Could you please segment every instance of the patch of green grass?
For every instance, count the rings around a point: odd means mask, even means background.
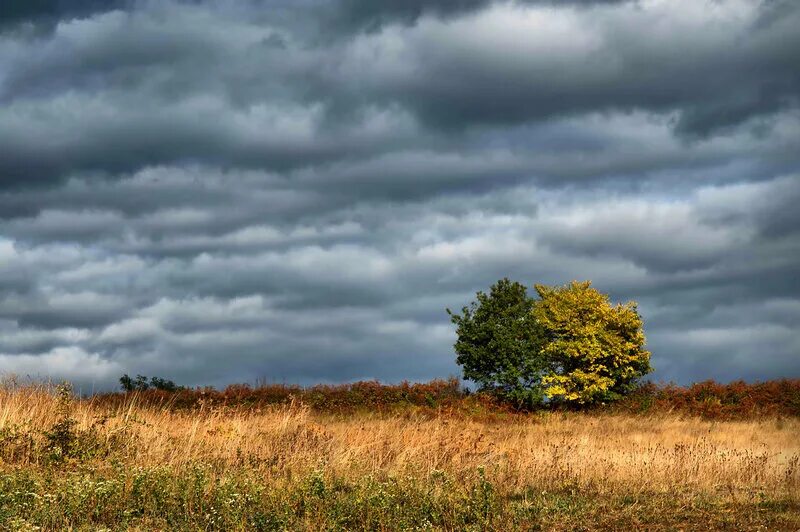
[[[519,493],[501,495],[479,470],[470,485],[458,485],[441,473],[422,480],[414,477],[379,479],[369,477],[353,480],[331,477],[320,469],[303,478],[266,481],[244,468],[218,476],[207,466],[199,464],[184,469],[115,467],[98,470],[90,468],[67,469],[55,467],[15,469],[0,473],[0,530],[127,529],[203,530],[578,530],[634,528],[665,529],[699,526],[733,530],[754,529],[764,525],[772,529],[796,530],[800,520],[796,503],[769,500],[737,505],[728,503],[710,504],[693,496],[676,496],[669,494],[608,495],[583,492],[571,486],[555,492],[540,492],[531,487]]]

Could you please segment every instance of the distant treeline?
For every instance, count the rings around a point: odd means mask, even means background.
[[[368,411],[379,413],[396,413],[403,410],[424,414],[447,414],[470,417],[488,417],[526,414],[488,394],[472,393],[462,387],[457,378],[419,383],[382,384],[376,381],[364,381],[339,385],[317,385],[308,387],[280,384],[257,385],[234,384],[221,391],[210,387],[190,389],[179,387],[173,391],[151,387],[125,392],[101,394],[93,397],[92,402],[111,405],[124,404],[130,393],[136,393],[140,405],[182,409],[215,408],[257,408],[294,402],[305,404],[316,411],[335,414]],[[624,398],[609,405],[599,405],[583,410],[589,412],[613,412],[643,414],[671,413],[722,420],[763,416],[800,416],[800,379],[784,379],[749,384],[741,380],[725,384],[707,381],[688,386],[646,383]],[[562,405],[555,411],[566,411]],[[549,411],[546,406],[538,411]]]

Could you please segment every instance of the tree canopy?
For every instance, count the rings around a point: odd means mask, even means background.
[[[543,398],[541,380],[545,370],[541,357],[532,356],[542,343],[541,330],[534,324],[533,305],[534,301],[528,296],[526,287],[518,282],[503,279],[491,286],[489,293],[477,292],[477,301],[463,307],[461,315],[446,309],[457,328],[458,338],[454,346],[457,354],[457,363],[462,366],[465,379],[477,383],[482,389],[494,391],[520,404],[540,403]]]
[[[521,405],[533,405],[545,400],[581,404],[615,400],[634,388],[637,379],[652,371],[649,363],[650,353],[644,349],[645,340],[642,321],[635,302],[613,305],[608,296],[594,289],[589,281],[572,283],[562,286],[534,285],[538,298],[529,297],[525,285],[503,279],[491,286],[489,293],[477,292],[477,301],[463,308],[459,315],[447,309],[459,335],[454,347],[465,378],[478,384],[481,389],[492,391]]]

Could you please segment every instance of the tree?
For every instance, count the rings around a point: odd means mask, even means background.
[[[158,390],[166,391],[170,392],[174,392],[183,389],[177,385],[171,380],[154,376],[150,378],[150,386]]]
[[[134,382],[128,374],[124,374],[119,380],[123,391],[128,392],[134,391],[135,387]]]
[[[613,306],[606,295],[591,287],[591,282],[574,282],[564,286],[553,287],[535,285],[539,299],[528,297],[525,286],[503,278],[491,287],[489,294],[477,292],[477,300],[457,314],[447,309],[456,328],[458,338],[454,346],[465,379],[477,383],[481,389],[491,391],[522,406],[532,406],[546,400],[579,405],[613,400],[633,389],[637,379],[651,371],[649,363],[650,353],[643,349],[645,340],[641,320],[634,302]]]
[[[642,320],[634,302],[612,306],[608,296],[591,287],[591,282],[587,281],[556,287],[534,286],[540,298],[534,305],[533,312],[536,322],[544,331],[545,339],[540,352],[547,361],[549,370],[541,379],[546,397],[575,404],[584,404],[617,399],[634,388],[637,379],[653,370],[649,365],[650,353],[644,349],[645,339]]]
[[[158,377],[151,377],[148,384],[148,377],[138,374],[135,380],[125,374],[119,379],[122,389],[127,392],[138,391],[145,391],[151,388],[164,391],[173,392],[183,389],[183,387],[177,385],[171,380]]]
[[[454,346],[457,356],[457,363],[462,366],[465,380],[470,380],[478,384],[481,390],[491,391],[518,404],[532,406],[543,401],[541,378],[546,368],[538,353],[543,337],[532,313],[534,301],[528,296],[524,285],[505,278],[491,286],[489,293],[477,292],[477,301],[463,307],[461,315],[446,309],[456,327],[458,338]]]
[[[135,380],[130,377],[125,373],[119,380],[122,387],[124,391],[128,392],[135,391],[143,391],[148,389],[149,385],[147,381],[147,377],[138,374]]]

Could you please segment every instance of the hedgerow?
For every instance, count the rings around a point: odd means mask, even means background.
[[[140,404],[179,409],[218,408],[253,408],[297,402],[307,405],[315,411],[344,414],[360,411],[391,413],[407,410],[424,413],[485,417],[512,415],[525,413],[489,394],[473,393],[462,387],[456,378],[419,383],[382,384],[376,381],[366,381],[337,385],[317,385],[309,387],[281,384],[260,385],[234,384],[222,390],[211,388],[179,389],[173,392],[155,389],[134,392]],[[686,386],[667,384],[644,383],[623,399],[608,405],[595,405],[585,410],[591,412],[651,413],[668,412],[711,419],[751,418],[764,415],[777,416],[800,416],[800,379],[784,379],[753,383],[738,381],[725,384],[707,381]],[[95,396],[92,401],[110,406],[124,404],[128,393],[108,393]],[[545,405],[540,408],[545,410],[553,406]]]

